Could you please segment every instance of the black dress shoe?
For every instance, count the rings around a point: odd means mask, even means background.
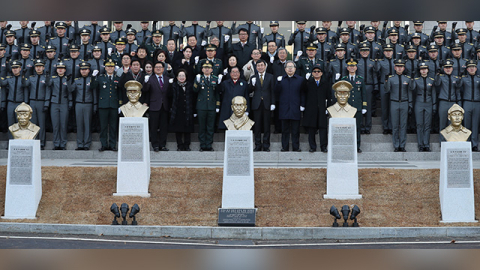
[[[403,148],[399,148],[399,151],[402,152],[406,152],[406,149],[402,147]]]
[[[155,147],[153,148],[154,152],[159,152],[160,150],[160,148],[159,147]]]
[[[394,151],[395,152],[399,152],[399,148],[395,148]]]
[[[360,134],[361,132],[361,134],[365,134],[365,130],[361,130]]]
[[[388,130],[384,130],[383,133],[385,135],[389,134]]]
[[[112,151],[116,152],[119,150],[115,147],[109,149]]]
[[[297,152],[301,152],[301,149],[295,149],[292,151]]]
[[[430,148],[428,147],[424,147],[424,152],[431,152]]]
[[[45,147],[43,146],[41,146],[41,150],[45,150]]]
[[[214,149],[212,148],[208,148],[204,149],[204,151],[214,151]]]
[[[424,151],[424,147],[419,147],[419,152],[423,152]]]
[[[359,147],[357,150],[357,153],[362,153],[362,151]]]
[[[107,151],[107,148],[102,146],[98,151],[101,152],[105,151],[106,149]]]
[[[82,147],[78,147],[74,150],[79,151],[84,150],[84,148]]]
[[[327,148],[323,148],[322,147],[321,152],[326,153],[328,152],[328,149]]]
[[[190,151],[192,150],[188,147],[184,148],[184,151]]]
[[[281,151],[282,152],[288,152],[290,150],[282,148]]]
[[[254,151],[256,152],[261,151],[262,151],[262,147],[256,146],[258,147],[255,147]]]
[[[199,151],[202,152],[205,150],[202,148],[201,147]]]
[[[169,151],[169,149],[165,147],[161,147],[160,150],[161,151]]]
[[[83,149],[84,151],[88,151],[89,149],[89,147],[84,147]]]
[[[475,147],[472,147],[472,151],[478,151],[478,147],[477,146],[473,146]]]
[[[270,149],[268,148],[264,148],[263,151],[268,152],[270,152]]]
[[[368,129],[367,131],[366,129],[365,134],[371,134],[371,133]]]
[[[310,148],[309,151],[311,153],[316,152],[316,149]]]

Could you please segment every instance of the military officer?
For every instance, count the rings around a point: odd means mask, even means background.
[[[319,27],[316,31],[316,36],[317,40],[315,41],[317,45],[318,51],[317,49],[317,54],[315,57],[320,59],[324,61],[324,63],[328,63],[330,59],[334,57],[334,53],[335,49],[333,44],[327,41],[327,29],[323,27]],[[329,71],[326,68],[325,71]]]
[[[6,46],[4,43],[0,43],[0,77],[5,78],[7,75],[7,65],[8,61],[6,55]]]
[[[149,25],[149,21],[141,21],[140,23],[141,29],[136,34],[137,45],[144,45],[151,42],[152,34],[152,32],[148,29]]]
[[[370,59],[375,60],[382,58],[383,53],[382,52],[382,45],[378,42],[375,41],[375,35],[377,30],[372,26],[369,26],[364,29],[365,34],[365,41],[361,43],[365,43],[368,44],[369,50],[369,57]]]
[[[448,109],[454,104],[458,104],[461,100],[461,93],[459,88],[458,90],[458,85],[460,82],[461,78],[453,75],[453,61],[449,60],[446,60],[443,66],[443,70],[445,74],[437,74],[435,80],[435,84],[438,94],[439,103],[438,101],[439,126],[439,130],[442,130],[448,126]],[[443,138],[440,134],[440,140],[443,140]]]
[[[424,62],[420,62],[418,68],[421,76],[416,76],[409,85],[410,91],[412,91],[414,106],[414,112],[416,120],[417,138],[418,148],[421,153],[423,151],[430,152],[430,136],[432,120],[432,115],[436,113],[437,105],[437,97],[434,85],[434,78],[428,76],[429,72],[429,66]]]
[[[428,65],[428,76],[434,78],[435,78],[436,73],[438,73],[441,69],[440,59],[438,57],[438,46],[436,45],[429,45],[427,49],[428,51],[428,60],[423,61]]]
[[[198,21],[192,21],[192,25],[187,27],[185,27],[185,22],[182,22],[180,29],[182,38],[184,37],[195,36],[197,41],[196,46],[201,46],[202,42],[202,41],[206,41],[206,28],[198,24]]]
[[[330,60],[329,67],[329,73],[331,77],[331,83],[333,84],[337,81],[344,76],[348,74],[347,66],[345,56],[345,49],[344,45],[340,44],[336,44],[338,45],[335,45],[335,58]],[[334,96],[334,94],[332,89],[332,96]]]
[[[390,33],[394,30],[393,32],[397,34],[398,38],[397,44],[403,45],[407,43],[408,35],[408,26],[407,24],[405,28],[401,26],[401,21],[394,21],[394,26],[391,27],[387,29],[387,32],[389,35],[390,38]]]
[[[371,21],[371,25],[374,29],[374,41],[381,44],[383,46],[385,40],[382,37],[382,30],[379,29],[380,21]],[[385,30],[385,27],[384,28]]]
[[[453,56],[452,60],[453,64],[453,75],[461,77],[465,74],[466,68],[467,59],[462,58],[462,46],[458,43],[454,43],[451,48]]]
[[[71,78],[71,82],[72,84],[75,78],[79,78],[81,76],[80,71],[80,63],[84,61],[83,60],[79,58],[80,53],[79,50],[79,46],[73,43],[70,47],[70,58],[64,60],[63,63],[66,67],[66,75],[72,75]]]
[[[430,42],[434,41],[434,40],[436,37],[435,36],[440,34],[445,38],[444,43],[444,45],[448,47],[453,43],[454,43],[454,40],[452,40],[452,36],[450,32],[447,32],[447,21],[437,21],[438,25],[433,27],[432,32],[430,36]],[[456,22],[454,23],[452,23],[452,29],[453,31],[456,25]],[[437,28],[439,28],[439,31],[437,31]]]
[[[263,38],[262,45],[271,41],[275,41],[277,47],[285,47],[285,38],[283,34],[279,33],[278,32],[279,26],[279,22],[277,21],[270,21],[270,25],[271,33],[264,36]]]
[[[125,52],[133,56],[135,55],[138,48],[138,46],[135,42],[136,34],[136,30],[132,28],[130,28],[126,30],[127,37],[127,41],[126,45]]]
[[[355,27],[356,21],[346,21],[347,27],[350,33],[349,35],[350,43],[354,44],[358,44],[363,40],[361,40],[363,36],[361,32],[355,29]],[[364,26],[363,24],[363,27],[361,26],[362,29]]]
[[[362,154],[361,145],[361,135],[362,115],[366,115],[368,106],[366,89],[365,84],[364,78],[357,74],[357,66],[358,62],[352,58],[347,61],[348,75],[341,78],[341,80],[345,80],[350,82],[353,87],[350,92],[350,96],[348,100],[349,104],[357,109],[355,116],[356,120],[357,132],[357,152]]]
[[[314,40],[310,40],[310,32],[309,32],[305,29],[306,27],[306,21],[297,21],[297,28],[291,35],[288,42],[288,45],[294,45],[294,54],[298,57],[302,55],[302,53],[305,53],[305,47],[309,42]]]
[[[31,45],[26,43],[25,43],[20,46],[20,51],[21,59],[17,59],[22,63],[22,67],[23,75],[27,78],[31,75],[33,74],[34,65],[33,61],[30,57],[30,55]]]
[[[468,43],[467,40],[467,29],[463,28],[459,28],[456,32],[459,42],[458,44],[460,45],[462,49],[462,53],[461,57],[465,59],[472,59],[475,53],[474,43]],[[453,43],[451,47],[453,50]]]
[[[88,61],[89,65],[90,63],[90,68],[92,72],[96,70],[100,71],[99,72],[99,74],[104,74],[105,72],[105,67],[104,63],[105,61],[101,58],[102,54],[102,50],[101,47],[97,46],[94,46],[92,50],[92,52],[93,58]]]
[[[39,58],[44,59],[45,57],[45,47],[41,45],[40,44],[40,35],[39,31],[35,30],[32,30],[29,32],[31,49],[30,52],[30,58],[32,59]]]
[[[64,22],[60,22],[56,24],[57,36],[55,37],[50,38],[47,42],[48,45],[56,46],[57,50],[57,54],[58,58],[62,59],[66,56],[68,55],[68,48],[70,40],[70,39],[65,36],[66,30],[66,25]]]
[[[340,39],[338,43],[336,44],[342,44],[345,48],[346,51],[345,56],[347,58],[354,58],[358,55],[357,46],[356,44],[351,43],[350,35],[351,31],[347,28],[340,28],[338,32],[339,32]]]
[[[108,150],[117,151],[117,137],[118,113],[121,97],[120,88],[118,84],[119,78],[114,74],[115,68],[115,63],[112,59],[108,59],[105,63],[106,74],[93,74],[91,88],[98,92],[99,97],[98,102],[101,129],[100,138],[102,146],[99,150],[101,152]]]
[[[423,32],[423,25],[424,21],[413,21],[415,32],[409,35],[408,38],[407,42],[412,42],[412,38],[417,37],[419,38],[419,45],[417,44],[413,44],[417,46],[421,45],[426,47],[429,43],[429,36],[424,33]]]
[[[69,116],[69,111],[73,105],[72,93],[68,91],[68,88],[71,83],[71,75],[67,76],[65,75],[66,71],[66,67],[63,62],[59,62],[56,67],[56,72],[58,76],[51,76],[51,80],[47,79],[47,84],[50,88],[51,97],[47,102],[50,107],[51,117],[53,128],[53,138],[54,150],[65,150],[67,141],[67,123]]]
[[[219,113],[220,103],[219,88],[218,81],[218,77],[212,75],[212,64],[207,60],[202,67],[203,74],[197,74],[194,84],[194,92],[198,93],[196,106],[199,124],[199,131],[198,135],[200,143],[200,151],[213,151],[212,145],[213,141],[215,118],[215,113]]]
[[[115,52],[113,52],[110,56],[112,60],[116,63],[116,66],[122,66],[122,61],[121,61],[124,54],[129,54],[125,51],[126,45],[126,39],[124,38],[120,38],[115,41]]]
[[[85,29],[89,30],[90,32],[90,42],[92,45],[96,45],[97,43],[101,41],[101,35],[100,31],[102,27],[103,26],[98,25],[98,21],[91,21],[91,24],[87,25],[84,26],[82,30]]]
[[[426,46],[421,45],[421,35],[418,33],[413,33],[410,37],[411,45],[415,46],[416,50],[416,58],[422,61],[424,61],[428,59],[428,51]]]
[[[386,44],[383,48],[383,52],[384,58],[378,60],[376,66],[376,71],[378,76],[378,80],[381,100],[381,108],[382,112],[381,119],[382,117],[383,134],[392,134],[392,124],[390,114],[390,93],[385,90],[384,84],[387,80],[389,76],[395,73],[394,67],[393,48],[392,44]]]
[[[359,50],[361,58],[358,61],[356,74],[360,75],[364,80],[365,91],[366,95],[365,95],[364,99],[367,103],[367,110],[361,122],[363,124],[357,128],[361,128],[361,133],[370,134],[372,125],[372,114],[373,112],[372,105],[374,98],[374,91],[379,91],[378,78],[376,71],[376,62],[370,58],[370,48],[368,43],[361,43]]]
[[[405,74],[406,74],[412,78],[418,77],[419,72],[418,70],[418,66],[419,60],[417,60],[416,54],[416,47],[413,45],[406,45],[405,50],[406,50],[407,58],[405,61]],[[414,113],[408,115],[407,124],[407,133],[415,133],[417,129],[415,122],[416,117]],[[415,92],[413,92],[412,95],[414,97],[412,101],[413,103],[412,105],[414,109],[415,107]]]
[[[394,28],[392,29],[390,29],[388,33],[388,37],[390,41],[390,43],[393,47],[393,58],[396,59],[402,59],[404,56],[405,55],[404,46],[398,42],[398,37],[399,31]]]
[[[232,29],[223,25],[224,21],[216,21],[218,27],[210,28],[210,21],[207,21],[206,32],[206,37],[210,37],[210,38],[214,36],[219,38],[219,48],[223,48],[226,52],[231,47],[232,43],[232,36],[233,32],[232,30],[234,27],[235,23],[232,23]],[[224,47],[226,46],[227,48]]]
[[[14,60],[19,58],[19,49],[17,45],[15,45],[15,41],[16,37],[15,36],[15,32],[10,30],[7,30],[5,33],[6,47],[6,52],[7,58]]]
[[[49,104],[48,100],[51,98],[51,94],[50,89],[47,85],[47,77],[44,72],[45,66],[45,60],[39,59],[35,59],[35,74],[30,76],[27,81],[26,85],[29,91],[29,104],[33,110],[31,122],[39,126],[40,127],[39,136],[37,137],[40,141],[41,149],[43,150],[45,146],[45,133],[46,129],[45,122],[45,116],[48,109]]]
[[[79,45],[79,58],[83,60],[84,61],[88,61],[91,57],[93,46],[91,42],[91,34],[90,30],[86,29],[83,29],[80,31],[81,45]]]
[[[42,46],[46,46],[47,40],[56,35],[55,30],[55,21],[44,21],[44,26],[39,27],[36,29],[40,34],[40,43]]]
[[[126,38],[126,33],[123,29],[123,21],[115,21],[113,22],[115,30],[110,33],[110,40],[114,42],[115,41],[120,38]]]
[[[58,62],[58,58],[56,56],[56,47],[55,47],[51,45],[47,45],[46,50],[45,69],[45,74],[48,75],[55,75],[56,73],[56,66]]]
[[[248,36],[248,42],[252,44],[256,48],[262,48],[263,46],[262,47],[263,41],[262,43],[264,29],[257,25],[252,21],[246,21],[246,23],[238,26],[237,27],[233,26],[232,27],[233,34],[238,34],[238,30],[242,28],[247,30]]]
[[[195,59],[196,62],[194,66],[195,71],[195,75],[198,74],[202,74],[203,66],[204,63],[208,61],[212,66],[213,70],[212,71],[212,75],[219,76],[223,70],[223,66],[222,61],[221,59],[215,58],[216,54],[216,50],[217,48],[214,44],[210,44],[205,47],[207,57],[206,59],[202,59],[197,62],[197,59]]]
[[[181,31],[179,27],[175,25],[175,21],[169,21],[169,25],[163,27],[159,30],[165,37],[165,39],[163,39],[163,45],[166,46],[167,46],[167,41],[171,39],[172,39],[175,41],[176,47],[178,47]]]
[[[472,144],[472,151],[478,151],[478,139],[480,116],[480,76],[476,75],[477,69],[477,63],[473,60],[469,60],[466,65],[468,74],[463,76],[461,79],[461,83],[463,87],[462,99],[463,103],[462,107],[465,111],[464,116],[464,124],[466,128],[472,131],[470,139]]]
[[[465,22],[467,29],[466,33],[467,39],[466,41],[469,43],[476,45],[479,39],[480,33],[473,29],[474,25],[474,21],[465,21]]]
[[[312,70],[314,65],[319,64],[323,67],[324,65],[324,61],[316,57],[317,53],[317,45],[311,42],[307,45],[306,50],[306,56],[302,56],[300,60],[297,63],[297,65],[296,74],[306,79],[307,80],[310,78]]]
[[[326,40],[331,43],[336,45],[338,38],[337,34],[333,31],[331,29],[332,21],[322,21],[322,27],[326,29]]]
[[[166,46],[162,44],[162,32],[161,34],[160,30],[156,30],[152,32],[152,42],[147,44],[146,43],[147,53],[151,59],[155,58],[154,57],[154,54],[156,50],[162,50],[166,52],[167,51],[167,47]]]
[[[445,59],[451,58],[451,52],[449,47],[444,44],[444,35],[442,32],[438,31],[436,32],[434,32],[434,37],[435,45],[439,46],[438,47],[439,59],[442,61],[447,60]]]
[[[19,45],[20,44],[25,43],[29,44],[30,40],[29,35],[29,33],[31,29],[28,28],[28,25],[29,21],[21,21],[19,22],[21,27],[22,28],[15,30],[16,37]],[[33,22],[32,24],[34,24]],[[32,28],[33,30],[33,27]]]
[[[392,123],[393,133],[392,139],[393,139],[394,152],[406,152],[405,148],[407,132],[407,116],[413,112],[412,98],[412,93],[409,89],[409,84],[411,83],[411,79],[409,76],[403,75],[405,68],[405,62],[402,58],[395,60],[395,75],[390,75],[385,84],[385,89],[387,93],[390,93],[390,114]]]
[[[73,43],[79,44],[80,43],[80,39],[78,35],[79,33],[79,22],[77,21],[68,21],[64,21],[66,25],[66,31],[65,36]],[[72,23],[72,22],[73,22],[73,26]]]
[[[102,54],[101,58],[104,60],[108,59],[115,49],[115,45],[111,42],[110,41],[110,32],[111,30],[107,27],[105,26],[100,29],[100,33],[101,41],[97,43],[97,46],[101,48],[102,50]]]
[[[92,112],[96,112],[98,108],[98,102],[96,96],[95,90],[92,86],[92,77],[90,74],[90,64],[87,62],[82,62],[80,65],[81,78],[76,78],[74,82],[69,89],[75,97],[75,108],[77,127],[77,148],[74,150],[89,150],[91,143],[91,132]],[[98,71],[94,74],[98,76]]]

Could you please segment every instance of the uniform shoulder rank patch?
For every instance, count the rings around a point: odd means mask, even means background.
[[[405,75],[406,77],[410,79],[411,77],[407,75]]]
[[[7,79],[12,78],[12,76],[8,76],[6,77]]]
[[[50,78],[57,78],[59,76],[53,76]]]
[[[394,75],[389,75],[389,78],[394,77]]]
[[[356,77],[363,79],[365,79],[361,76],[359,75]]]

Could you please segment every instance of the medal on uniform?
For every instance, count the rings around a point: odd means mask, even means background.
[[[106,85],[103,85],[103,88],[106,88]]]
[[[243,86],[243,82],[240,82],[240,85]]]

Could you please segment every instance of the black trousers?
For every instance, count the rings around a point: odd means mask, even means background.
[[[316,141],[316,134],[317,128],[308,128],[308,138],[310,149],[312,149],[316,150],[317,146]],[[328,138],[327,129],[325,128],[321,128],[317,130],[319,130],[320,144],[321,149],[326,148],[327,148],[328,142]]]
[[[191,133],[187,132],[176,132],[175,134],[176,136],[177,146],[180,150],[184,150],[190,146],[191,140]]]
[[[293,120],[287,119],[289,120],[282,120],[282,148],[286,150],[289,150],[289,146],[290,136],[292,137],[292,145],[293,151],[295,151],[299,149],[299,134],[300,120]]]
[[[253,119],[255,123],[253,127],[254,134],[255,138],[255,146],[257,147],[270,148],[270,111],[265,109],[263,100],[261,102],[258,110],[253,110]],[[263,141],[262,138],[262,129],[263,131]]]
[[[161,148],[166,146],[166,142],[168,131],[168,112],[162,108],[161,110],[157,111],[150,111],[149,127],[150,129],[150,140],[152,147],[156,148],[157,147]]]

